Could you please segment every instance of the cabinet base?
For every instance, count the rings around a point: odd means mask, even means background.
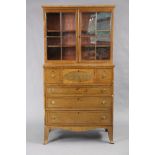
[[[44,144],[48,144],[48,140],[49,132],[50,132],[55,129],[61,129],[73,131],[79,132],[82,131],[86,131],[96,129],[97,127],[57,127],[44,126]],[[112,126],[108,126],[108,127],[101,127],[103,128],[105,128],[105,132],[108,132],[109,142],[110,144],[114,144],[113,137],[113,127]],[[100,127],[99,127],[97,128],[102,128]]]

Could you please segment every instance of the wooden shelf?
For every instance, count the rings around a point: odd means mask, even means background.
[[[61,45],[63,46],[59,45],[48,45],[47,47],[51,48],[62,47],[76,47],[76,45]]]
[[[112,30],[96,30],[98,32],[110,32]],[[88,32],[88,30],[83,30],[80,32]],[[94,30],[94,34],[95,34],[95,32]],[[93,34],[89,34],[92,35],[93,35]],[[93,31],[92,30],[92,32],[93,32]]]
[[[81,45],[81,47],[105,47],[110,47],[110,45],[97,45],[95,46],[95,44],[93,45]]]
[[[94,45],[80,45],[83,47],[95,47],[95,43]]]
[[[86,30],[81,30],[81,32],[88,32],[87,28]],[[90,31],[93,32],[95,33],[95,28],[94,31]]]
[[[81,35],[81,38],[86,38],[93,37],[97,37],[94,33],[94,35],[89,34],[91,35],[87,34],[89,35]]]
[[[47,30],[47,32],[60,32],[60,30]]]
[[[106,30],[101,30],[97,29],[96,31],[99,32],[110,32],[112,30],[108,29]],[[88,30],[81,30],[81,32],[88,32]],[[93,31],[91,32],[94,32],[95,35],[95,31]],[[91,35],[91,34],[90,33],[90,35]]]
[[[45,36],[48,38],[56,38],[67,37],[63,35],[61,36]]]
[[[57,32],[68,33],[72,33],[77,31],[75,30],[61,30],[63,31],[59,30],[47,30],[47,32]]]
[[[77,30],[61,30],[63,31],[59,30],[47,30],[47,32],[75,32]]]
[[[46,47],[53,48],[61,47],[61,45],[49,45]]]
[[[62,33],[75,33],[75,30],[62,30]]]
[[[96,45],[96,47],[110,47],[110,45]]]
[[[112,30],[95,30],[98,32],[110,32]]]

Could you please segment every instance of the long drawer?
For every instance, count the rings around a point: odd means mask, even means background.
[[[57,95],[63,95],[61,96],[66,95],[111,95],[113,94],[113,90],[112,86],[93,86],[89,87],[87,86],[83,87],[77,86],[60,86],[50,85],[46,85],[46,96],[49,97]]]
[[[107,109],[112,107],[112,97],[108,96],[102,97],[97,97],[93,96],[92,98],[92,96],[88,97],[82,96],[84,97],[79,96],[75,97],[67,97],[62,96],[58,97],[46,98],[46,108],[55,108],[72,109],[98,109],[96,108],[100,109],[102,108]]]
[[[108,111],[46,111],[46,125],[51,125],[58,124],[67,125],[71,124],[75,125],[82,124],[88,124],[92,125],[97,124],[111,125],[112,123],[112,113]]]

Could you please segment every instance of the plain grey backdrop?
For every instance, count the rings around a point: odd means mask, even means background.
[[[26,95],[27,105],[26,109],[27,137],[27,155],[71,155],[104,155],[128,155],[129,151],[128,141],[129,133],[128,129],[129,127],[128,123],[129,117],[128,111],[129,97],[129,87],[128,83],[129,73],[129,46],[128,48],[129,40],[129,4],[128,0],[80,0],[76,1],[70,0],[27,0],[27,15],[26,19],[27,29],[27,37],[26,70],[26,88],[27,86]],[[44,118],[43,111],[43,62],[44,58],[43,41],[43,14],[41,6],[46,4],[53,5],[96,5],[113,4],[117,7],[115,9],[114,32],[114,52],[115,76],[114,95],[115,93],[114,103],[115,107],[114,116],[114,138],[115,144],[111,146],[108,142],[108,138],[107,134],[100,129],[92,131],[76,133],[67,131],[56,130],[50,134],[49,139],[51,140],[48,145],[43,145],[43,122]]]

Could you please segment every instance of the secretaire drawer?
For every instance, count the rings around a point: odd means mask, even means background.
[[[104,69],[106,68],[102,68],[100,69],[96,69],[95,74],[96,83],[101,83],[112,84],[113,80],[113,69],[112,68],[106,69],[108,68]]]
[[[45,75],[44,73],[45,83],[52,83],[73,84],[92,84],[99,83],[108,84],[112,84],[113,80],[113,68],[105,68],[87,69],[70,69],[52,68],[46,68],[44,69]]]
[[[55,108],[72,109],[95,109],[99,108],[97,109],[106,108],[111,108],[112,106],[112,97],[108,96],[102,97],[78,97],[80,96],[74,97],[67,97],[61,96],[63,97],[59,96],[61,97],[57,97],[47,98],[46,101],[46,108]]]
[[[60,83],[61,81],[61,69],[51,68],[47,68],[45,69],[44,70],[45,75],[44,73],[45,83]]]
[[[95,86],[87,87],[89,86],[84,87],[76,86],[60,86],[50,85],[46,85],[46,96],[51,97],[49,96],[62,95],[112,95],[113,93],[113,87],[111,86]]]
[[[60,124],[66,125],[71,124],[76,124],[74,125],[81,124],[91,124],[89,125],[96,124],[100,124],[100,125],[104,123],[104,125],[111,125],[112,123],[112,113],[109,111],[46,111],[46,123],[47,125]]]

